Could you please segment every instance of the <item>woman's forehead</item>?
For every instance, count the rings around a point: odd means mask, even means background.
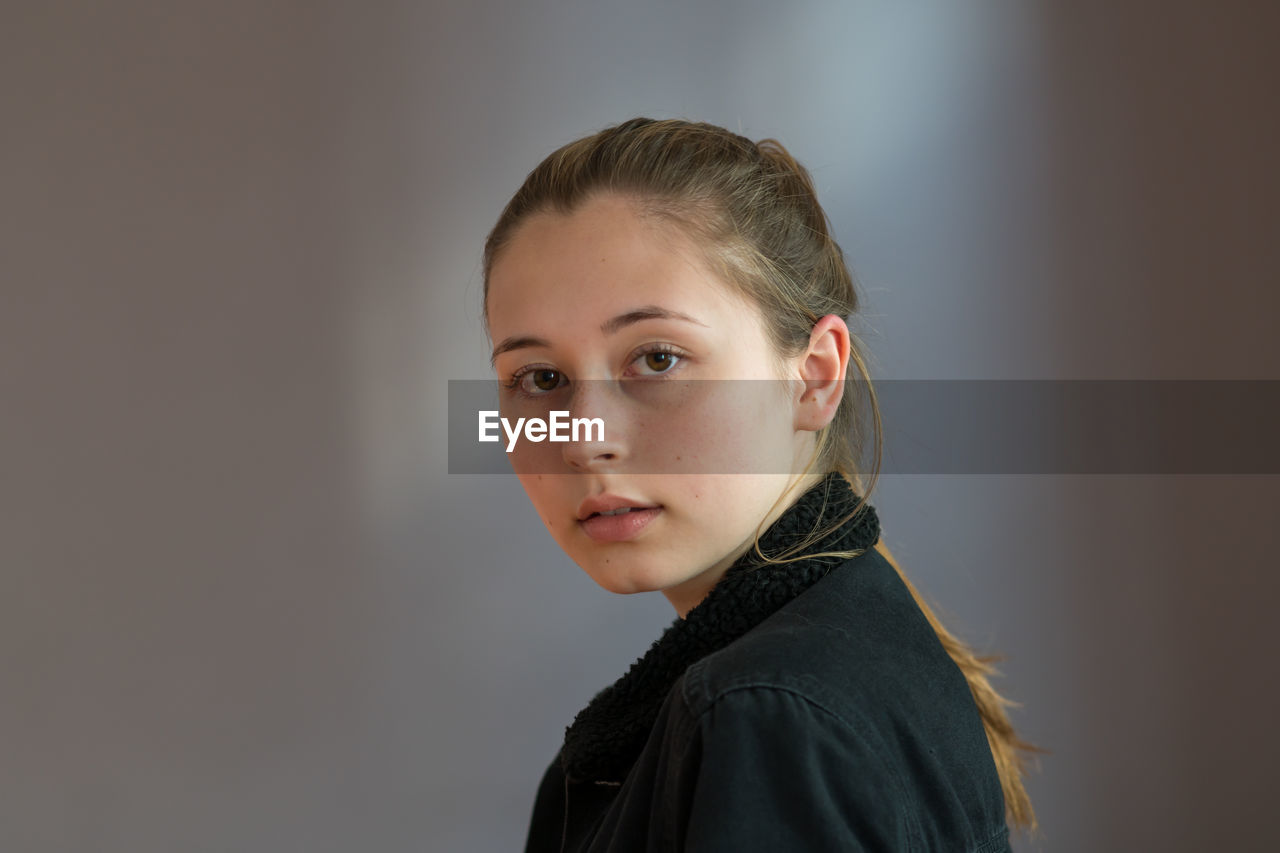
[[[532,322],[601,324],[636,305],[658,305],[674,312],[715,317],[739,313],[746,305],[733,288],[711,270],[693,239],[638,213],[634,203],[620,197],[608,196],[588,201],[571,213],[540,212],[521,224],[494,261],[490,274],[486,309],[495,340],[506,333],[505,326]]]

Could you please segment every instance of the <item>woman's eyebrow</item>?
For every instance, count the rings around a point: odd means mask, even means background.
[[[628,311],[604,322],[600,328],[605,335],[611,335],[628,326],[643,321],[657,319],[678,320],[706,327],[706,324],[687,314],[655,305],[649,305]],[[494,348],[490,361],[492,366],[496,364],[496,360],[499,355],[516,349],[540,347],[550,349],[551,343],[545,339],[531,336],[514,336],[505,339]]]
[[[495,366],[497,357],[506,352],[518,349],[536,347],[551,348],[550,342],[544,339],[530,336],[514,336],[505,339],[494,348],[490,360],[491,366]]]
[[[604,335],[611,335],[623,328],[638,322],[654,319],[671,319],[683,321],[706,327],[704,323],[689,315],[655,305],[648,305],[627,312],[611,319],[602,324],[601,328]]]

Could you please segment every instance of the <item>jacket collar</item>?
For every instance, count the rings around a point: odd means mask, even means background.
[[[806,557],[793,562],[763,566],[751,549],[728,569],[709,594],[682,619],[678,618],[617,682],[598,693],[567,728],[560,761],[568,780],[620,784],[639,755],[670,689],[689,666],[734,641],[823,577],[844,559],[829,557]],[[760,551],[771,556],[781,556],[814,530],[849,515],[858,505],[859,497],[840,473],[832,472],[797,499],[760,538]],[[863,551],[875,545],[880,533],[878,518],[872,505],[864,503],[862,509],[832,532],[803,550],[807,555],[827,551]]]

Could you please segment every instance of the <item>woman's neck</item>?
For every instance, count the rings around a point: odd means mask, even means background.
[[[734,563],[755,546],[756,538],[754,534],[709,569],[682,583],[662,590],[663,594],[673,606],[681,619],[685,618],[689,612],[700,603]],[[758,529],[762,531],[766,530],[794,504],[800,496],[824,480],[824,474],[808,474],[793,481],[784,489]]]

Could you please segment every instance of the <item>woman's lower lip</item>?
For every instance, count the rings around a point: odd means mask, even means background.
[[[616,542],[629,540],[638,535],[661,511],[662,507],[652,507],[609,516],[603,515],[595,515],[579,522],[587,536],[598,542]]]

